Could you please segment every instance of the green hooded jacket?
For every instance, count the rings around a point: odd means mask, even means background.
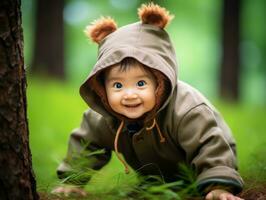
[[[180,163],[184,163],[192,167],[197,173],[197,181],[200,191],[212,184],[231,186],[233,193],[241,191],[243,184],[242,179],[237,171],[236,148],[235,142],[229,128],[219,113],[201,93],[189,85],[177,79],[177,64],[174,48],[166,31],[155,26],[138,22],[121,27],[106,37],[100,42],[97,62],[86,80],[80,88],[80,94],[90,108],[84,114],[81,126],[72,132],[69,142],[68,154],[57,170],[59,177],[63,178],[71,168],[70,162],[74,158],[73,154],[81,152],[86,144],[85,148],[91,151],[104,149],[105,153],[87,157],[90,161],[89,167],[97,170],[103,167],[110,159],[111,153],[114,149],[114,141],[121,119],[107,109],[103,101],[104,97],[99,94],[90,81],[99,75],[102,70],[120,62],[125,58],[132,57],[151,69],[157,70],[167,77],[170,86],[165,92],[167,96],[160,107],[151,117],[156,118],[159,128],[152,128],[149,132],[146,128],[150,126],[150,122],[146,120],[141,128],[136,133],[131,134],[127,126],[124,126],[118,141],[118,148],[125,160],[134,170],[138,170],[142,174],[162,174],[166,181],[174,181],[178,179]],[[159,130],[165,138],[165,142],[160,142]]]

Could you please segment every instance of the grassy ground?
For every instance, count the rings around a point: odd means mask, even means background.
[[[88,108],[79,96],[77,87],[66,84],[50,81],[30,79],[28,86],[28,112],[30,132],[30,144],[32,153],[33,165],[36,176],[39,191],[49,192],[58,182],[55,172],[57,166],[64,156],[66,152],[68,137],[71,130],[79,125],[83,111]],[[234,133],[238,146],[239,167],[241,173],[245,180],[253,180],[257,181],[266,180],[266,165],[265,154],[266,136],[265,132],[266,124],[265,115],[266,107],[240,104],[227,104],[216,101],[215,104],[231,127]],[[87,189],[92,192],[97,196],[104,192],[113,190],[114,188],[118,189],[124,185],[128,186],[133,185],[136,181],[134,174],[128,176],[124,174],[123,168],[114,156],[109,164],[94,177]]]

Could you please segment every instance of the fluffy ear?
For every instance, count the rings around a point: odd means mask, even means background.
[[[101,18],[94,21],[88,26],[86,28],[84,31],[87,36],[94,42],[98,43],[98,44],[108,35],[116,30],[117,30],[117,25],[115,21],[110,17],[101,17]]]
[[[169,11],[168,11],[164,8],[152,3],[148,3],[150,4],[142,4],[142,6],[138,9],[138,13],[139,17],[143,24],[151,24],[163,29],[174,17],[174,16],[169,14]]]

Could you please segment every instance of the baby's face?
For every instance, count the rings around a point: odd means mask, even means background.
[[[155,97],[156,81],[152,73],[140,66],[129,67],[124,71],[121,70],[119,65],[115,65],[106,73],[105,80],[105,86],[108,100],[109,104],[114,111],[127,117],[127,118],[136,119],[140,117],[145,113],[151,110],[155,105]]]

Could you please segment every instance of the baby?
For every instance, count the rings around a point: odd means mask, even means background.
[[[99,44],[98,60],[90,74],[80,89],[80,94],[90,107],[84,114],[80,128],[74,130],[71,135],[67,157],[60,165],[57,170],[58,176],[63,179],[72,171],[71,163],[75,158],[74,153],[82,152],[84,148],[81,144],[86,144],[86,150],[93,151],[104,149],[104,153],[87,157],[89,161],[87,168],[98,170],[110,161],[112,150],[116,153],[119,159],[124,165],[127,174],[129,170],[129,166],[143,175],[155,175],[162,176],[166,183],[180,180],[179,166],[182,162],[194,169],[197,174],[197,189],[208,200],[212,199],[225,200],[241,200],[235,195],[243,189],[243,182],[237,170],[235,142],[229,128],[219,113],[199,91],[187,84],[177,79],[177,65],[175,51],[168,35],[164,28],[172,18],[168,11],[161,7],[152,3],[147,5],[142,5],[138,12],[141,21],[122,27],[118,29],[113,19],[109,18],[102,18],[94,22],[86,31],[87,35],[95,42]],[[57,187],[54,192],[67,194],[73,192],[85,195],[85,191],[75,187]],[[123,154],[124,160],[119,154]]]

